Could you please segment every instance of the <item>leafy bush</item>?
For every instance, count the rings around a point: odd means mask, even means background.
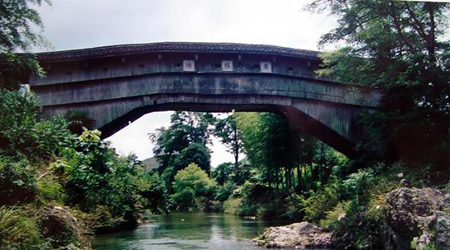
[[[61,204],[62,204],[65,199],[66,199],[65,191],[63,187],[60,183],[50,176],[39,180],[37,183],[38,200],[43,204],[47,204],[51,202],[55,202]]]
[[[33,94],[29,93],[21,93],[18,91],[9,91],[2,89],[0,91],[0,155],[11,157],[17,160],[24,159],[29,159],[34,161],[38,161],[42,159],[48,159],[55,154],[58,153],[62,146],[67,144],[72,137],[67,127],[68,125],[67,121],[62,118],[57,116],[47,121],[38,121],[39,102]]]
[[[339,228],[339,224],[342,219],[345,218],[349,210],[351,205],[351,201],[342,201],[344,202],[339,202],[336,207],[331,210],[327,212],[325,218],[320,220],[320,226],[327,228],[336,230]]]
[[[212,196],[212,192],[215,184],[208,176],[206,172],[193,163],[192,163],[187,167],[177,172],[174,179],[173,186],[174,193],[172,197],[179,207],[179,209],[185,210],[191,207],[196,208],[207,204],[197,204],[197,206],[194,206],[195,202],[194,199],[201,201],[201,197],[208,197]]]
[[[230,197],[224,202],[223,207],[224,213],[226,213],[234,215],[239,215],[240,213],[240,208],[242,200],[242,198],[236,198]]]
[[[188,210],[192,208],[197,209],[196,203],[195,200],[196,196],[195,195],[195,191],[190,187],[186,187],[185,189],[181,190],[180,190],[174,194],[172,196],[173,201],[175,202],[177,206],[177,210]]]
[[[169,203],[167,202],[169,198],[167,192],[167,190],[161,177],[156,173],[151,174],[153,175],[149,175],[145,174],[142,179],[141,177],[137,180],[139,191],[140,198],[139,203],[143,206],[149,208],[154,213],[158,214],[168,212]]]
[[[16,157],[18,154],[22,156],[29,156],[34,155],[34,151],[36,147],[35,134],[34,128],[37,118],[39,107],[37,98],[31,94],[21,94],[17,91],[8,91],[0,88],[0,155]]]
[[[301,221],[304,217],[304,211],[303,200],[304,200],[303,196],[293,193],[288,195],[282,203],[285,207],[284,211],[281,217],[290,221]]]
[[[0,160],[0,206],[7,205],[11,205],[24,204],[33,201],[35,198],[37,190],[36,181],[36,172],[23,162],[14,163],[4,160]]]
[[[224,186],[217,186],[216,197],[215,195],[215,200],[222,202],[226,200],[232,195],[234,190],[236,189],[236,185],[233,182],[229,181],[230,182],[226,182]]]
[[[334,208],[338,204],[341,199],[341,194],[343,193],[343,189],[341,181],[337,179],[332,179],[328,184],[324,186],[322,190],[315,193],[308,198],[309,199],[304,200],[303,206],[305,207],[305,220],[316,222],[325,217],[326,213]]]

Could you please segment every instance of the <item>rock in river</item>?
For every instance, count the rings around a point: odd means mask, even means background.
[[[254,240],[258,245],[263,246],[269,248],[311,248],[320,249],[331,248],[332,237],[332,233],[327,231],[320,227],[308,222],[302,222],[285,226],[275,227],[268,228],[262,235]]]

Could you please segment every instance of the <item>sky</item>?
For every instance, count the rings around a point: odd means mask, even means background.
[[[45,4],[38,9],[44,24],[43,34],[51,44],[52,48],[42,48],[35,51],[64,50],[123,44],[179,41],[194,42],[228,42],[275,45],[301,49],[318,50],[317,44],[321,35],[333,28],[336,24],[334,17],[321,14],[312,14],[302,10],[309,1],[305,0],[152,0],[53,0],[51,6]],[[107,139],[120,154],[135,153],[141,161],[152,156],[153,146],[148,138],[148,134],[163,126],[169,126],[171,112],[158,112],[145,115],[128,126]],[[212,144],[212,166],[214,167],[223,162],[233,161],[232,155],[226,152],[226,148],[215,138]]]

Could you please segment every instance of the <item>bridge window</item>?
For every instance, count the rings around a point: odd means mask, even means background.
[[[222,71],[227,72],[233,71],[233,61],[222,61]]]
[[[271,62],[261,62],[260,65],[260,69],[262,73],[272,73],[272,66]]]
[[[190,72],[195,71],[195,61],[193,60],[184,60],[183,63],[183,71],[187,71]]]

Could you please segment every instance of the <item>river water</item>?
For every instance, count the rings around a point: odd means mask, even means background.
[[[231,250],[253,250],[262,249],[254,245],[251,240],[262,232],[268,226],[278,225],[280,223],[255,220],[247,220],[233,215],[195,212],[197,213],[172,213],[165,215],[151,217],[151,222],[143,225],[134,230],[111,234],[97,236],[93,241],[94,250],[182,250],[190,249]]]

